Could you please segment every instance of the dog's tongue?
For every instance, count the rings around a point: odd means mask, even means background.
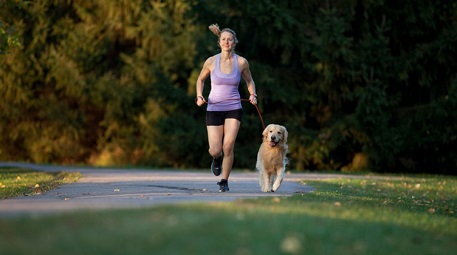
[[[269,146],[274,147],[276,146],[276,143],[274,141],[270,141],[269,144]]]

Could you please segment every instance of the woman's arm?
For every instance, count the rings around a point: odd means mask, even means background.
[[[196,102],[198,106],[199,106],[203,105],[206,101],[203,96],[204,82],[209,75],[211,71],[210,67],[211,67],[212,62],[212,58],[208,58],[205,62],[197,80],[196,85]]]
[[[240,61],[239,62],[241,70],[241,74],[246,83],[248,91],[249,91],[250,95],[249,99],[252,104],[257,104],[257,97],[255,83],[252,77],[248,61],[244,58],[240,57]]]

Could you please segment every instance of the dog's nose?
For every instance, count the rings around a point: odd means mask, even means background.
[[[272,137],[271,135],[271,139],[274,140],[277,138],[273,135]]]

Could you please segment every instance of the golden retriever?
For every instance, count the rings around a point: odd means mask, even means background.
[[[287,143],[288,133],[285,127],[277,124],[271,124],[267,126],[263,132],[263,141],[259,149],[257,157],[256,168],[259,172],[259,181],[260,187],[263,192],[275,192],[280,186],[284,177],[286,164],[289,162],[286,156],[288,152],[288,147]]]

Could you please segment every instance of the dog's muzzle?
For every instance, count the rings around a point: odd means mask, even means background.
[[[280,141],[282,139],[278,139],[276,142],[276,137],[271,137],[269,142],[269,146],[271,147],[275,147]]]
[[[269,143],[270,148],[271,147],[275,147],[277,144],[277,142],[271,141]]]

